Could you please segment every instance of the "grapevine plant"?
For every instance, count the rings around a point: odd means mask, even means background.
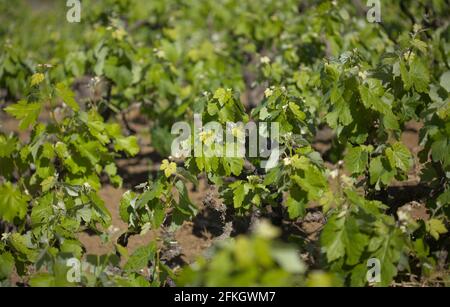
[[[317,1],[110,0],[104,1],[83,1],[81,23],[70,24],[65,18],[67,7],[54,3],[51,12],[46,9],[35,11],[23,0],[15,6],[0,0],[0,43],[4,46],[0,54],[0,284],[34,286],[350,286],[449,285],[448,267],[450,183],[450,128],[449,1],[382,1],[382,22],[369,23],[364,1]],[[219,210],[224,224],[232,230],[209,242],[212,247],[180,265],[168,255],[175,248],[178,229],[192,226],[207,210]],[[206,155],[207,148],[223,153],[230,139],[216,137],[211,131],[194,125],[198,115],[205,122],[216,122],[236,140],[252,141],[252,135],[227,123],[268,127],[277,123],[279,134],[269,133],[270,128],[259,130],[258,143],[277,145],[279,155],[269,168],[265,151],[240,156]],[[150,158],[140,153],[146,139],[154,152],[145,182],[128,182],[122,178],[124,160]],[[183,144],[192,150],[201,142],[202,150],[179,156],[171,153],[173,123],[185,121],[192,130]],[[113,246],[107,254],[95,255],[87,253],[81,235],[88,233]],[[115,204],[105,204],[98,192],[109,186],[125,189],[122,198]],[[204,184],[212,191],[213,200],[194,201],[192,196]],[[127,227],[114,237],[111,207]],[[129,240],[151,233],[152,240],[130,251]],[[367,278],[372,261],[380,265],[379,279]],[[417,135],[417,146],[413,147],[404,140],[407,133]],[[36,25],[40,29],[32,39],[27,33]],[[306,229],[312,218],[317,226],[312,233]],[[136,122],[145,121],[145,132],[138,131]],[[328,130],[327,142],[320,138]],[[247,227],[236,226],[246,220]]]

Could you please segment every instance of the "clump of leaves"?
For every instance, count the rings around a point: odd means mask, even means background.
[[[103,202],[96,192],[100,187],[102,174],[107,175],[112,183],[118,186],[122,185],[122,180],[118,174],[115,159],[121,151],[128,155],[134,155],[139,151],[136,136],[127,137],[122,134],[120,126],[116,123],[106,123],[94,108],[86,112],[81,110],[74,97],[74,93],[63,83],[53,85],[43,71],[31,76],[28,97],[6,107],[5,111],[21,121],[19,125],[22,131],[31,127],[30,139],[22,144],[15,136],[0,134],[0,157],[2,164],[0,174],[4,180],[0,185],[1,198],[0,205],[0,219],[17,228],[13,233],[2,234],[4,239],[0,245],[0,254],[7,259],[14,254],[14,263],[20,275],[27,274],[28,265],[33,264],[37,271],[43,268],[54,269],[55,275],[61,267],[60,253],[65,253],[64,260],[70,256],[80,259],[85,252],[76,235],[87,228],[99,233],[104,232],[103,239],[107,240],[107,235],[104,231],[110,226],[111,217]],[[48,116],[47,124],[40,122],[38,118]],[[5,270],[9,271],[9,261]]]

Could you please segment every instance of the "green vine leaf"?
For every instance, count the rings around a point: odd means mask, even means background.
[[[29,103],[25,100],[21,100],[17,103],[9,106],[5,109],[5,111],[21,121],[19,125],[20,129],[25,130],[30,126],[35,124],[39,115],[41,111],[42,103]]]
[[[31,197],[27,195],[22,194],[21,191],[8,182],[0,186],[0,217],[4,220],[13,223],[15,218],[22,219],[25,217],[27,211],[28,203],[31,199]]]

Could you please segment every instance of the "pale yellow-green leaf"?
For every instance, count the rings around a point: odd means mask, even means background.
[[[438,240],[440,235],[448,232],[444,224],[441,220],[433,218],[426,222],[426,228],[429,233],[437,240]]]
[[[40,84],[45,78],[44,74],[40,73],[36,73],[32,75],[31,80],[31,86],[34,86]]]
[[[161,167],[160,165],[160,170],[164,171],[165,176],[168,178],[173,174],[176,173],[176,163],[172,162],[170,162],[166,159],[165,158],[162,162]]]

